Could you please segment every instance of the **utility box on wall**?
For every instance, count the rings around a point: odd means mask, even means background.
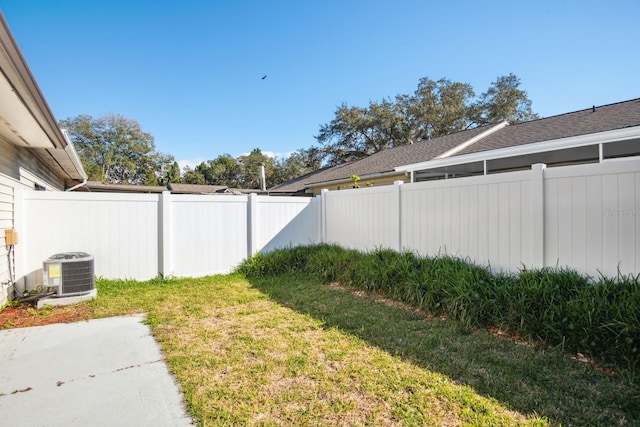
[[[5,245],[8,246],[13,246],[17,244],[18,244],[18,234],[16,230],[12,229],[5,229]]]

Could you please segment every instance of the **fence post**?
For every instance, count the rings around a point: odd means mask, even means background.
[[[172,274],[171,245],[171,191],[163,191],[160,196],[159,229],[159,273],[166,278]]]
[[[257,203],[258,197],[257,193],[250,193],[247,200],[248,205],[247,208],[247,256],[251,257],[256,254],[258,250],[257,248],[258,244],[257,239],[258,235],[257,212]]]
[[[545,225],[544,221],[545,211],[544,180],[544,174],[545,164],[538,163],[531,166],[531,199],[532,219],[531,232],[532,252],[531,267],[536,268],[541,268],[545,266]]]
[[[402,200],[401,196],[402,188],[402,184],[405,182],[401,180],[396,180],[398,181],[394,181],[394,186],[396,190],[397,222],[398,220],[397,232],[398,252],[402,252],[403,248],[402,233]]]
[[[328,189],[322,189],[320,199],[321,199],[320,210],[320,242],[323,244],[327,242],[327,216],[326,209],[327,197]]]

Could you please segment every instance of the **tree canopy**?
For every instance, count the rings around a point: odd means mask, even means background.
[[[284,182],[318,169],[322,166],[322,153],[318,148],[300,149],[286,157],[274,158],[263,153],[260,149],[256,148],[249,153],[235,158],[228,154],[221,155],[214,159],[203,162],[193,168],[186,167],[180,182],[192,184],[222,185],[231,188],[238,188],[255,189],[259,188],[259,167],[262,163],[265,168],[266,187],[270,188]]]
[[[531,110],[531,103],[525,91],[520,88],[520,79],[512,74],[498,78],[490,85],[489,89],[477,98],[471,85],[444,79],[434,81],[426,77],[421,79],[415,92],[410,95],[397,95],[393,100],[387,99],[377,102],[370,102],[368,107],[350,107],[343,103],[336,110],[334,119],[330,123],[321,125],[316,137],[327,164],[334,165],[362,158],[387,148],[423,141],[475,127],[497,123],[504,120],[514,124],[539,117]]]
[[[125,118],[117,114],[107,114],[98,118],[87,115],[81,115],[61,121],[59,126],[67,130],[88,175],[90,180],[95,180],[107,183],[115,183],[157,185],[175,177],[177,164],[173,156],[157,152],[155,148],[153,136],[143,131],[137,121]]]
[[[155,151],[153,135],[143,131],[137,121],[113,113],[98,118],[82,115],[61,121],[60,126],[67,129],[76,148],[90,179],[110,183],[123,183],[152,185],[174,183],[206,184],[249,189],[259,188],[259,165],[264,164],[267,189],[325,166],[331,166],[362,158],[388,148],[419,142],[476,127],[490,125],[506,120],[513,124],[538,118],[533,111],[527,93],[520,88],[520,79],[512,73],[498,78],[478,97],[470,84],[443,79],[436,81],[423,77],[412,94],[403,94],[376,102],[371,101],[367,107],[339,105],[331,122],[320,126],[316,139],[321,145],[300,149],[285,157],[275,158],[266,155],[258,148],[236,158],[226,153],[181,172],[173,156]]]

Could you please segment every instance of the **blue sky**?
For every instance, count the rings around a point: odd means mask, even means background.
[[[152,1],[0,0],[0,7],[57,120],[84,114],[97,117],[110,111],[138,121],[144,130],[154,136],[157,150],[174,155],[183,165],[213,158],[226,152],[236,157],[255,148],[282,155],[313,145],[320,125],[330,122],[338,105],[366,106],[368,102],[414,92],[421,77],[469,82],[480,95],[499,75],[516,74],[533,102],[533,109],[543,117],[640,97],[640,0],[493,1],[329,0],[265,1],[233,0]]]

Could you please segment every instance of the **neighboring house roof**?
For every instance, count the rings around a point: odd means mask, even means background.
[[[161,193],[165,191],[169,191],[173,194],[192,194],[201,195],[214,194],[218,195],[223,194],[236,194],[236,195],[253,193],[262,194],[269,194],[260,190],[250,189],[232,189],[225,186],[206,185],[194,184],[185,184],[171,183],[166,186],[151,186],[132,184],[105,183],[98,181],[88,181],[85,186],[79,189],[79,191],[92,192],[129,193]]]
[[[481,173],[492,173],[527,168],[536,163],[542,163],[549,166],[601,161],[616,158],[640,155],[640,98],[631,100],[605,105],[514,125],[488,136],[475,144],[448,158],[438,159],[399,166],[395,171],[407,173],[412,171],[416,180],[430,179],[445,176],[462,176]]]
[[[0,97],[3,101],[0,105],[0,138],[15,146],[28,148],[57,174],[65,180],[78,181],[84,180],[87,176],[67,135],[59,128],[55,119],[27,64],[14,39],[2,14],[0,12]]]
[[[362,179],[384,175],[399,175],[405,171],[414,170],[413,165],[424,163],[450,163],[460,156],[492,150],[575,137],[640,126],[640,98],[601,106],[508,126],[502,124],[477,128],[436,138],[432,140],[388,149],[359,160],[318,170],[276,186],[269,191],[303,191],[308,187],[335,183],[342,181],[347,182],[352,175],[358,175]],[[440,159],[448,157],[446,162]]]
[[[586,109],[545,118],[508,126],[500,131],[490,135],[457,154],[462,155],[477,152],[558,139],[619,129],[640,125],[640,98],[601,106],[596,106]]]
[[[216,194],[225,193],[229,191],[228,186],[207,185],[193,184],[189,184],[169,183],[168,188],[173,194]]]
[[[362,159],[331,167],[327,167],[294,179],[274,187],[268,191],[272,192],[289,191],[301,191],[311,185],[347,180],[353,175],[357,175],[363,180],[384,174],[397,174],[393,169],[398,166],[430,160],[441,155],[491,128],[493,126],[485,126],[448,135],[417,143],[390,148],[371,155]]]
[[[79,191],[95,192],[126,193],[161,193],[164,191],[168,191],[166,186],[149,186],[133,184],[109,184],[98,181],[88,181],[85,186],[80,188]]]

